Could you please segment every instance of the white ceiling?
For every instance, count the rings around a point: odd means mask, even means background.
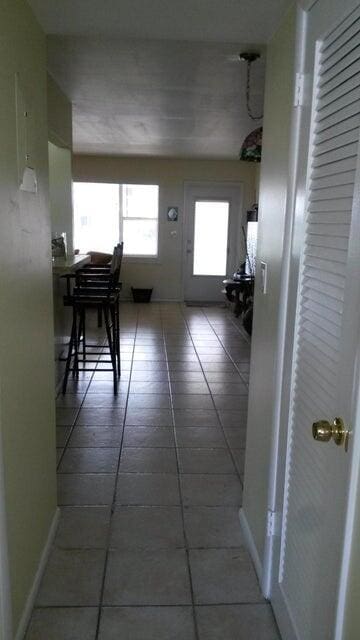
[[[48,64],[50,72],[73,103],[74,151],[82,153],[207,158],[236,158],[244,137],[262,121],[253,122],[247,116],[245,102],[246,64],[238,62],[237,55],[241,50],[263,51],[261,59],[253,64],[252,101],[253,111],[258,115],[262,110],[264,74],[264,44],[270,38],[291,0],[61,0],[28,0],[48,36]]]

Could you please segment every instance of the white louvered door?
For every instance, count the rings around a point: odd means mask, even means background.
[[[360,47],[360,7],[349,12],[354,2],[334,3],[330,0],[319,0],[308,16],[307,46],[307,64],[314,76],[309,142],[307,158],[307,184],[304,229],[296,320],[283,515],[283,525],[278,574],[278,585],[292,630],[286,630],[285,640],[291,637],[300,640],[331,640],[338,637],[335,632],[347,510],[347,500],[353,438],[348,452],[332,443],[314,442],[311,426],[314,421],[325,419],[330,421],[339,416],[352,426],[354,403],[353,387],[355,360],[358,341],[359,311],[360,268],[358,224],[360,214],[359,209]]]

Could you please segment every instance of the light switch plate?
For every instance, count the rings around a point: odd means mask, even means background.
[[[261,261],[260,265],[261,273],[261,290],[264,295],[267,293],[267,263]]]

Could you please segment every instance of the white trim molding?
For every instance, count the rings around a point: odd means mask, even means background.
[[[47,539],[43,550],[40,559],[37,571],[24,608],[18,627],[15,637],[15,640],[23,640],[32,613],[36,598],[51,550],[52,546],[58,527],[60,515],[60,509],[57,507],[53,518],[50,527]]]

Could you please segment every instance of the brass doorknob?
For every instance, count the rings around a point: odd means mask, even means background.
[[[318,441],[327,442],[331,439],[332,435],[332,426],[329,421],[325,420],[321,420],[313,423],[312,428],[313,438]]]
[[[313,438],[320,442],[329,442],[332,438],[337,446],[345,445],[346,452],[348,447],[349,431],[345,428],[344,421],[340,418],[335,418],[332,423],[326,420],[320,420],[313,423],[312,428]]]

